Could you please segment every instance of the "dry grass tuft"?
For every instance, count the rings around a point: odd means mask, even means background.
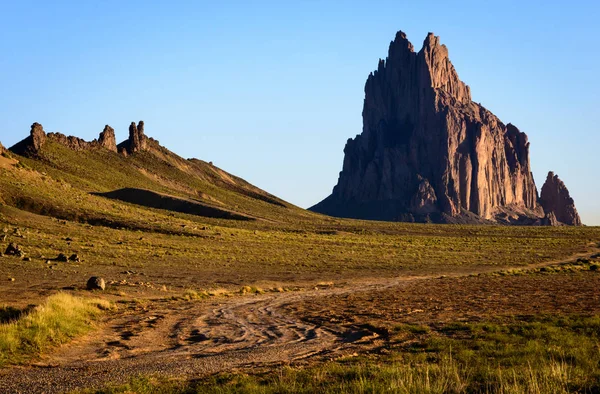
[[[92,321],[99,316],[102,311],[110,309],[111,305],[108,301],[100,299],[88,299],[74,296],[64,293],[59,293],[50,297],[42,304],[22,314],[15,314],[16,318],[0,325],[0,365],[19,363],[32,356],[40,353],[50,348],[67,342],[73,338],[88,332],[93,326]]]

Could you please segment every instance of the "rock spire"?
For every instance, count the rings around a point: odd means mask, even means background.
[[[117,152],[116,138],[115,133],[113,128],[106,124],[104,128],[100,134],[98,140],[99,145],[107,149],[112,151]]]
[[[560,223],[568,225],[583,225],[569,192],[564,183],[559,177],[552,172],[549,172],[545,182],[541,190],[540,202],[547,217],[552,218]]]
[[[45,132],[41,124],[36,122],[31,125],[30,134],[28,137],[11,147],[10,150],[15,153],[21,155],[34,155],[38,154],[40,150],[46,141],[47,137]]]
[[[129,129],[129,139],[125,141],[118,145],[118,150],[126,154],[132,154],[137,152],[142,151],[147,149],[148,139],[144,133],[144,121],[139,121],[138,125],[136,126],[135,122],[131,122]]]

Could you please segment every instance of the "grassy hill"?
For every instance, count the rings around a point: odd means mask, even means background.
[[[237,177],[224,171],[213,165],[197,159],[186,160],[162,147],[155,141],[150,139],[146,151],[127,156],[99,147],[78,151],[49,138],[35,155],[21,156],[11,153],[4,153],[3,175],[0,180],[1,197],[6,204],[31,212],[68,220],[113,226],[152,229],[152,221],[167,222],[176,214],[188,220],[224,224],[220,219],[229,218],[274,223],[288,223],[312,221],[318,216],[281,200]],[[147,190],[173,201],[186,202],[183,209],[170,209],[168,204],[159,209],[154,203],[149,202]],[[128,198],[120,200],[118,190],[129,189]],[[204,214],[192,213],[200,209]]]

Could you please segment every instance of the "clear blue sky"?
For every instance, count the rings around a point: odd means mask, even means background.
[[[144,119],[147,133],[183,157],[196,157],[210,162],[304,208],[329,195],[341,169],[345,140],[360,133],[364,83],[369,72],[375,69],[397,30],[405,31],[418,50],[430,30],[448,46],[451,58],[461,78],[471,87],[474,100],[483,104],[507,123],[511,121],[530,136],[533,173],[540,189],[548,170],[553,170],[567,183],[585,224],[600,224],[600,183],[597,178],[600,167],[600,52],[598,48],[600,8],[597,1],[426,1],[355,2],[351,1],[263,1],[14,1],[0,0],[0,141],[8,147],[26,136],[33,121],[42,123],[46,131],[56,131],[92,140],[107,123],[114,127],[119,141],[126,139],[128,123]]]

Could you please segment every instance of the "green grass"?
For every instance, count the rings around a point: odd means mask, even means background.
[[[182,299],[190,301],[193,300],[199,300],[209,298],[210,296],[207,291],[198,291],[191,289],[187,289],[184,293]]]
[[[0,327],[0,366],[22,362],[55,346],[68,342],[73,338],[88,332],[92,327],[93,320],[104,310],[110,307],[109,302],[101,299],[88,299],[77,297],[64,293],[58,293],[48,298],[43,304],[23,313],[13,308],[0,308],[0,314],[3,318]]]
[[[327,362],[308,368],[285,367],[260,374],[220,374],[195,382],[169,381],[145,377],[135,378],[127,385],[104,388],[93,393],[252,393],[464,393],[594,393],[600,391],[600,317],[547,317],[543,317],[472,323],[450,324],[425,330],[414,326],[401,326],[395,333],[404,340],[389,346],[391,353],[384,356],[373,355]]]
[[[409,332],[413,334],[426,334],[430,332],[430,328],[428,326],[412,324],[401,324],[394,327],[394,331],[405,331]]]
[[[568,262],[548,265],[548,266],[529,268],[513,268],[506,270],[501,270],[493,273],[490,275],[499,276],[510,276],[514,275],[537,274],[568,273],[591,271],[595,272],[600,270],[600,260],[598,260],[599,256],[592,256],[592,259],[584,258],[580,258],[573,262]]]

